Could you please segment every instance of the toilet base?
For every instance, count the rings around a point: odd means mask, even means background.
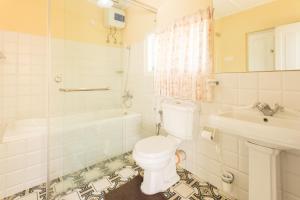
[[[141,190],[144,194],[148,195],[152,195],[156,194],[160,192],[164,192],[165,191],[172,186],[177,183],[180,179],[179,175],[175,174],[177,175],[175,176],[166,182],[162,183],[155,184],[153,181],[151,185],[147,184],[147,182],[143,181],[143,183],[141,185]],[[161,179],[161,176],[160,177]]]
[[[180,180],[180,178],[176,170],[176,166],[175,155],[164,169],[155,171],[145,169],[144,174],[144,180],[141,186],[141,190],[144,194],[151,195],[161,192],[165,191]]]

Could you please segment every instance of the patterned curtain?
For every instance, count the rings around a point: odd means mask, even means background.
[[[211,8],[206,10],[202,10],[191,16],[185,17],[163,31],[158,33],[156,37],[156,48],[155,83],[156,94],[161,97],[168,97],[187,100],[200,101],[206,101],[210,95],[208,93],[210,92],[206,86],[206,80],[211,76],[212,72],[212,12]]]

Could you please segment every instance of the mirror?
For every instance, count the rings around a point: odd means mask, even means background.
[[[214,53],[215,73],[236,72],[276,71],[285,70],[300,70],[300,0],[213,0],[215,9],[214,30]]]

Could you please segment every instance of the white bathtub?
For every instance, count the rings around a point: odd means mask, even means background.
[[[12,163],[12,159],[19,167],[12,167],[9,165],[0,165],[0,171],[5,172],[2,176],[12,176],[17,182],[20,191],[39,184],[46,181],[47,176],[52,179],[65,175],[92,165],[106,159],[123,153],[132,150],[133,146],[140,138],[144,137],[141,131],[141,115],[136,113],[130,113],[126,115],[120,110],[107,110],[90,113],[78,114],[69,116],[59,117],[48,119],[30,119],[20,120],[7,124],[3,132],[3,140],[0,144],[0,149],[5,151],[0,151],[0,163]],[[32,172],[28,179],[24,179],[24,173]],[[47,165],[49,169],[49,175],[47,172]],[[29,162],[24,162],[25,158]],[[10,186],[6,186],[8,191]],[[47,145],[47,137],[48,139],[48,148]]]
[[[47,134],[48,129],[47,128],[47,120],[45,119],[27,119],[23,120],[20,120],[7,124],[4,130],[2,142],[5,143],[22,140],[29,138],[35,137]]]
[[[141,119],[141,115],[137,113],[128,113],[124,114],[123,110],[115,109],[111,110],[105,110],[94,112],[73,115],[60,117],[51,118],[48,120],[45,118],[39,118],[19,120],[10,123],[5,125],[3,129],[3,135],[2,141],[3,143],[16,141],[45,135],[49,132],[51,134],[60,134],[63,132],[75,131],[79,129],[89,128],[97,126],[102,124],[106,122],[115,121],[119,121],[123,127],[123,120],[129,120],[133,118],[137,120],[135,121],[139,124]]]

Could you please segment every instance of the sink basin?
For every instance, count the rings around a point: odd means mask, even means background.
[[[282,200],[280,190],[280,151],[283,150],[295,149],[300,150],[300,113],[289,110],[282,111],[271,117],[264,116],[262,113],[254,109],[248,108],[246,109],[233,109],[229,111],[210,116],[208,121],[209,125],[218,129],[223,133],[226,134],[226,133],[246,138],[249,152],[249,200]]]
[[[284,149],[296,149],[300,150],[300,115],[298,112],[285,110],[287,111],[280,112],[273,116],[269,117],[264,116],[259,112],[253,109],[234,109],[227,112],[223,112],[217,115],[210,116],[209,121],[210,126],[217,128],[222,132],[240,136],[245,138],[252,142],[260,144],[271,148]]]

